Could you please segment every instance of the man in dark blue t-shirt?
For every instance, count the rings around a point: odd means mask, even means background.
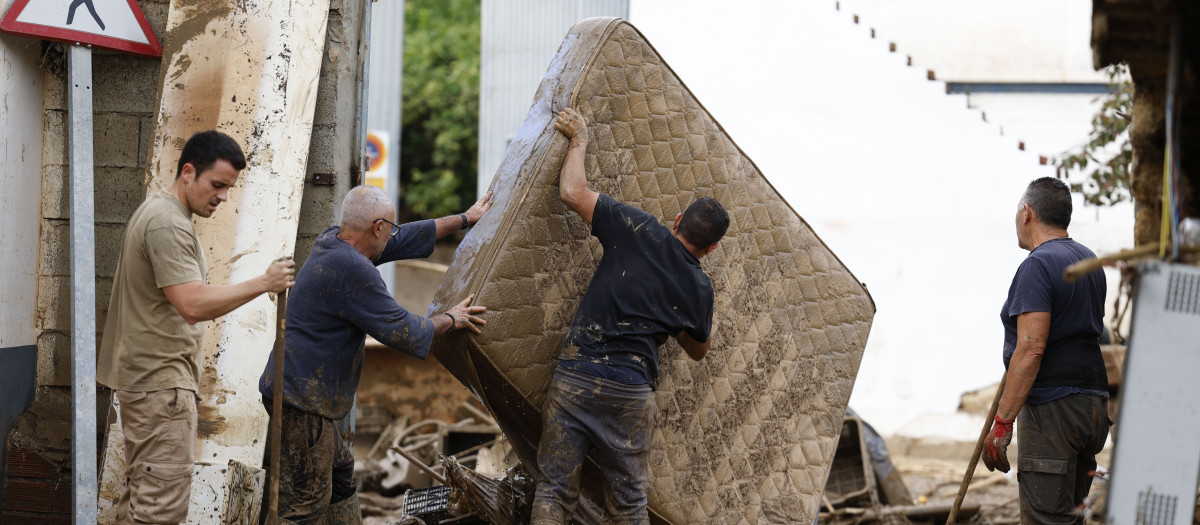
[[[659,347],[673,336],[692,359],[701,360],[708,352],[713,310],[713,292],[709,278],[704,273],[698,260],[715,248],[729,226],[728,214],[714,198],[700,198],[675,218],[672,230],[662,226],[654,216],[589,189],[583,161],[589,139],[585,119],[570,107],[557,116],[555,126],[570,142],[560,175],[560,199],[592,226],[592,233],[601,243],[604,253],[573,320],[542,411],[543,425],[538,454],[540,475],[531,524],[568,524],[578,492],[571,491],[572,475],[592,448],[611,496],[607,500],[608,523],[648,523],[646,493],[650,439],[656,411],[652,392],[658,380]]]
[[[336,424],[352,410],[364,357],[364,341],[367,333],[386,346],[425,360],[433,337],[464,327],[478,333],[485,321],[475,316],[486,308],[470,305],[471,296],[446,311],[427,318],[404,310],[389,293],[376,266],[391,261],[430,256],[436,239],[472,225],[490,208],[490,193],[462,214],[398,226],[391,222],[396,210],[382,189],[365,185],[352,188],[343,201],[341,223],[320,234],[291,291],[286,316],[281,438],[279,518],[294,523],[316,523],[323,517],[333,523],[362,521],[352,476],[354,459],[349,447],[342,440]],[[261,377],[259,388],[268,411],[272,408],[275,360],[272,354]]]
[[[985,442],[983,459],[987,468],[1009,472],[1006,448],[1010,442],[1014,421],[1019,418],[1022,426],[1018,438],[1018,474],[1022,523],[1083,523],[1073,512],[1088,494],[1092,480],[1088,472],[1096,470],[1095,454],[1103,448],[1110,423],[1107,414],[1107,375],[1098,340],[1102,332],[1106,281],[1103,272],[1093,272],[1070,284],[1062,278],[1064,269],[1075,262],[1095,257],[1092,251],[1067,236],[1072,210],[1070,190],[1063,182],[1049,176],[1031,182],[1023,195],[1015,218],[1019,246],[1031,252],[1016,272],[1000,315],[1005,332],[1003,359],[1008,372],[992,429]]]

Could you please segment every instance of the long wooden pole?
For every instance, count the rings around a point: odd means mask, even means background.
[[[398,446],[392,446],[391,449],[397,452],[410,461],[414,465],[432,477],[436,481],[444,485],[448,485],[448,481],[431,468],[410,453]]]
[[[992,403],[968,466],[960,486],[956,498],[946,522],[946,525],[954,524],[981,455],[985,440],[990,432],[1005,386],[1007,375],[1006,369],[996,390]]]
[[[270,478],[268,514],[268,523],[274,525],[278,523],[278,494],[280,474],[282,399],[283,395],[282,390],[283,381],[286,313],[287,289],[278,294],[276,337],[273,352],[275,363],[273,375],[273,393],[270,426]]]
[[[1121,261],[1125,261],[1147,257],[1156,256],[1160,250],[1160,244],[1156,242],[1147,244],[1108,255],[1095,258],[1085,259],[1068,266],[1063,273],[1063,279],[1070,284],[1084,275],[1099,270],[1106,264]],[[1200,246],[1185,246],[1180,248],[1180,253],[1195,253],[1200,252]]]

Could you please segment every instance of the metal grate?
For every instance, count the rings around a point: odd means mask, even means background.
[[[869,455],[865,448],[862,438],[860,421],[856,418],[846,416],[825,487],[825,493],[833,505],[871,503],[874,486],[873,479],[868,477],[868,471],[871,467]]]
[[[849,497],[861,492],[868,487],[867,481],[863,468],[863,459],[861,455],[856,455],[851,457],[839,456],[834,459],[825,490],[830,497],[841,498]]]
[[[1174,522],[1178,497],[1150,492],[1139,491],[1138,498],[1138,515],[1136,523],[1140,525],[1149,525],[1170,524]]]
[[[449,517],[448,502],[451,490],[450,486],[438,486],[422,489],[411,489],[405,493],[403,503],[403,514],[418,518],[428,525],[436,525]]]
[[[1200,315],[1200,274],[1171,271],[1169,277],[1166,297],[1165,310],[1190,314]]]

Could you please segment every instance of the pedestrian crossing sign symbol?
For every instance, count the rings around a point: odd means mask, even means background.
[[[87,45],[150,58],[162,57],[162,48],[136,0],[16,0],[0,20],[0,32],[79,45]]]

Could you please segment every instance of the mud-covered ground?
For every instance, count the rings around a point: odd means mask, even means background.
[[[950,459],[915,456],[893,456],[893,462],[901,474],[916,504],[949,507],[954,502],[967,466],[967,459]],[[969,489],[963,503],[963,507],[978,506],[978,512],[968,517],[960,513],[959,523],[998,525],[1020,523],[1018,496],[1018,488],[1015,471],[1005,474],[990,472],[980,463],[977,467]],[[1103,499],[1104,481],[1094,482],[1090,498]],[[913,523],[929,523],[940,525],[946,521],[944,513],[938,520],[909,520]],[[1107,450],[1098,457],[1102,465],[1107,463],[1111,452]],[[1085,522],[1091,524],[1100,523],[1090,516]],[[1097,504],[1093,502],[1093,509],[1102,512]],[[855,520],[846,520],[839,523],[849,523]],[[902,519],[894,523],[905,523]]]
[[[965,460],[954,460],[913,456],[894,456],[893,461],[916,502],[934,506],[943,505],[948,506],[953,503],[967,465]],[[986,525],[1019,524],[1018,490],[1015,475],[989,472],[980,464],[976,472],[970,489],[964,501],[964,508],[976,504],[980,509],[975,515],[958,520],[957,522]],[[391,500],[396,507],[391,513],[378,505],[388,503],[388,499],[364,495],[364,525],[389,525],[400,520],[400,496]],[[845,515],[840,519],[824,519],[823,523],[854,523],[859,516]],[[940,525],[945,522],[944,514],[939,520],[907,520],[911,523],[925,523]],[[1100,483],[1093,486],[1093,495],[1103,490]],[[905,523],[905,520],[895,519],[890,523]],[[1093,519],[1087,523],[1098,523]]]
[[[901,473],[913,497],[930,505],[951,505],[954,501],[967,465],[966,459],[961,461],[910,456],[893,457],[893,462]],[[964,500],[964,506],[979,505],[979,514],[969,519],[971,523],[990,523],[994,524],[1019,523],[1019,511],[1015,475],[1006,476],[997,472],[990,472],[980,463],[973,478],[972,486]]]
[[[966,461],[958,461],[910,456],[899,456],[892,459],[901,474],[913,497],[930,505],[949,505],[953,502],[966,467]],[[965,500],[965,505],[980,505],[978,516],[959,522],[997,525],[1019,523],[1016,477],[1009,478],[997,473],[990,473],[981,464],[976,473],[972,488]],[[386,503],[386,499],[367,496],[364,500],[364,525],[389,525],[399,520],[402,515],[399,509],[381,514],[375,514],[384,510],[375,503]],[[837,522],[849,523],[854,521],[854,516],[848,516],[846,520],[824,520],[828,523]],[[399,506],[401,498],[395,498],[395,506]],[[936,524],[945,523],[944,518]]]

